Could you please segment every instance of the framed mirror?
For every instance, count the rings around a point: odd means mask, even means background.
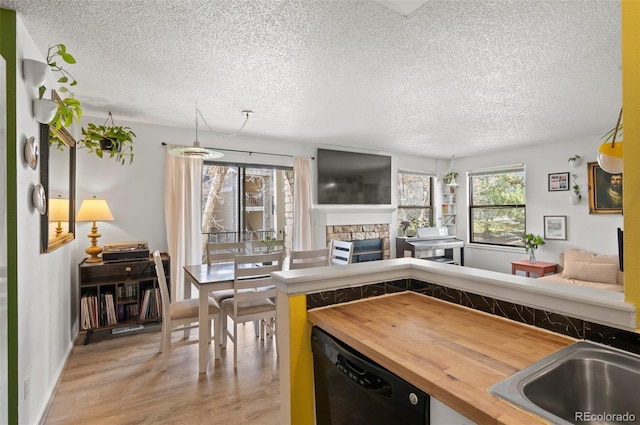
[[[41,253],[48,253],[72,241],[75,237],[75,209],[76,187],[76,142],[72,135],[64,128],[57,130],[52,126],[45,124],[40,124],[40,183],[44,188],[47,200],[47,206],[45,214],[41,215]],[[49,144],[52,137],[62,142]]]

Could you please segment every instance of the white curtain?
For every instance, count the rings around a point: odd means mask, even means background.
[[[306,250],[315,249],[313,236],[312,197],[312,160],[308,157],[294,157],[294,195],[293,250]]]
[[[175,301],[184,299],[184,284],[183,265],[202,264],[201,249],[201,211],[200,213],[203,159],[199,158],[188,158],[173,156],[167,152],[166,157],[165,190],[165,215],[168,247],[171,263],[171,299]]]

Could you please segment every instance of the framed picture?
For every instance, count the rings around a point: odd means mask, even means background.
[[[569,181],[569,172],[564,172],[560,173],[553,173],[548,175],[548,191],[568,191],[570,186]]]
[[[567,240],[566,228],[566,224],[567,216],[544,216],[544,239],[557,240]]]
[[[622,214],[623,200],[623,173],[611,174],[601,169],[597,162],[588,162],[588,180],[589,214]]]

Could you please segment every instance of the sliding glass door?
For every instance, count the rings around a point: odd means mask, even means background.
[[[203,170],[202,195],[202,206],[203,260],[206,242],[216,243],[254,241],[259,241],[268,236],[285,239],[285,246],[290,248],[293,204],[293,170],[254,165],[248,166],[232,166],[224,164],[205,163]]]

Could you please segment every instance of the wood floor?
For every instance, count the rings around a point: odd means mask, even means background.
[[[159,371],[161,356],[158,352],[160,334],[158,325],[151,331],[126,335],[94,334],[91,344],[75,346],[62,377],[44,423],[48,425],[65,424],[238,424],[275,425],[279,423],[279,377],[273,340],[256,338],[252,324],[239,325],[238,369],[234,374],[233,361],[233,343],[229,340],[227,348],[221,351],[221,358],[214,362],[212,346],[210,349],[211,358],[207,374],[198,374],[197,344],[177,348],[172,351],[167,372]],[[181,335],[176,333],[173,339],[179,339]]]

